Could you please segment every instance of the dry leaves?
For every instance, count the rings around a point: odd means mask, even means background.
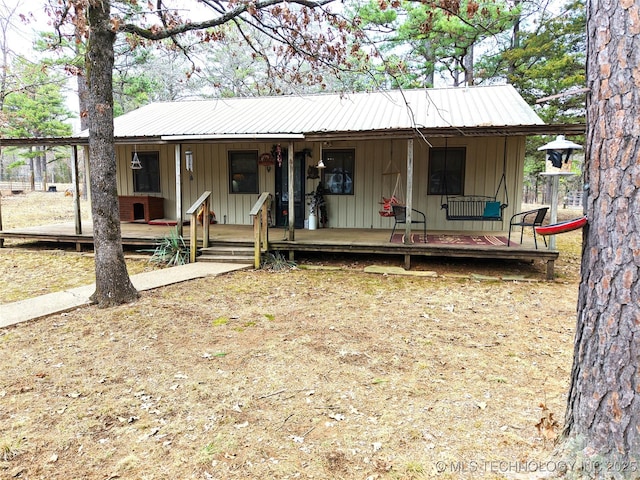
[[[559,422],[555,419],[553,414],[544,403],[540,403],[540,407],[542,410],[542,416],[539,422],[535,425],[540,435],[547,441],[554,440],[557,436],[557,432],[560,426]]]
[[[465,269],[484,274],[497,268],[527,268],[531,266],[427,262],[420,267],[438,270],[439,278],[371,275],[361,272],[370,259],[357,259],[336,270],[296,270],[284,273],[242,271],[220,277],[196,280],[144,293],[136,303],[108,309],[86,308],[0,330],[0,454],[0,478],[17,472],[25,478],[199,478],[251,479],[318,478],[364,479],[433,478],[439,474],[437,463],[535,460],[547,458],[550,446],[544,441],[561,427],[550,412],[564,408],[571,364],[577,277],[565,283],[485,283],[467,278],[442,278],[446,273]],[[0,264],[28,253],[33,263],[21,262],[13,275],[28,289],[37,276],[29,267],[38,265],[37,275],[62,271],[74,256],[0,250]],[[68,277],[78,276],[71,260]],[[545,398],[542,420],[538,405]],[[463,474],[456,473],[455,478],[478,478]]]

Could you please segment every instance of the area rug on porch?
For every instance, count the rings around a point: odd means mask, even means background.
[[[177,220],[167,219],[153,219],[148,222],[149,225],[174,226],[177,224]]]
[[[427,235],[427,244],[480,246],[506,246],[508,241],[507,237],[488,235],[452,235],[448,234],[432,235]],[[404,243],[404,234],[395,233],[391,241],[394,243]],[[423,243],[424,237],[420,234],[411,234],[412,243]],[[512,240],[511,244],[518,244]]]

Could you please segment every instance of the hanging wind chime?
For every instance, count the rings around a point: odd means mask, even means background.
[[[139,158],[137,152],[137,146],[134,146],[134,154],[132,158],[131,165],[131,169],[133,170],[137,170],[142,169],[142,166]]]

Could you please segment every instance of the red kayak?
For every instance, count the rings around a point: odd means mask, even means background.
[[[587,223],[587,216],[582,217],[578,218],[559,223],[541,226],[536,226],[535,231],[536,233],[544,236],[549,235],[553,235],[567,232],[581,228]]]

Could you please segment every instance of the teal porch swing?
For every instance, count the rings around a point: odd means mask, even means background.
[[[445,142],[444,174],[443,183],[444,194],[441,197],[441,208],[446,210],[446,220],[469,221],[503,221],[503,212],[508,205],[508,194],[506,182],[506,153],[507,139],[505,135],[503,158],[503,169],[501,177],[494,195],[493,196],[475,195],[449,195],[447,191],[447,181],[446,177],[447,165],[447,151],[448,147]],[[502,199],[499,199],[499,195],[502,189],[503,192]]]

